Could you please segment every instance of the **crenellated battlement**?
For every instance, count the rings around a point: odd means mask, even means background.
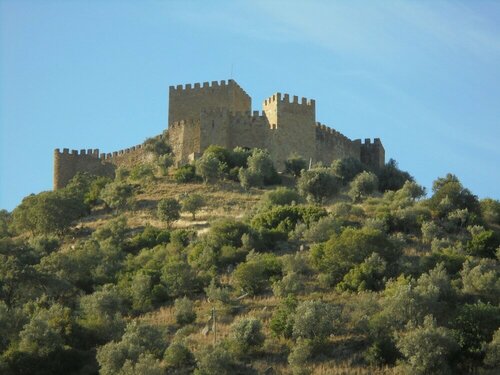
[[[347,137],[341,133],[334,129],[326,125],[319,122],[316,122],[315,129],[316,127],[316,131],[322,133],[324,136],[329,137],[327,136],[332,136],[343,139],[343,140],[351,142],[351,140]]]
[[[191,83],[169,87],[169,99],[167,135],[175,157],[175,166],[193,161],[192,155],[201,155],[209,145],[214,144],[231,149],[237,146],[264,148],[268,150],[278,169],[283,169],[286,158],[294,152],[309,160],[318,161],[328,164],[333,160],[346,157],[353,157],[376,168],[385,163],[385,152],[380,138],[351,140],[336,130],[316,121],[315,100],[279,92],[275,93],[264,100],[262,111],[252,111],[251,98],[233,79],[207,82]],[[54,188],[63,188],[75,174],[81,171],[113,177],[115,168],[120,166],[131,167],[140,163],[152,161],[152,155],[144,151],[144,143],[124,149],[107,153],[100,153],[98,149],[71,150],[67,148],[54,150]]]
[[[266,106],[270,105],[273,103],[278,103],[291,104],[310,107],[315,108],[315,99],[308,99],[304,97],[301,98],[299,102],[299,96],[291,96],[287,93],[283,94],[278,92],[269,97],[264,100],[263,105]]]

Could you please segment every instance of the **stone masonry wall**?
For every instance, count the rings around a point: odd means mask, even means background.
[[[177,166],[190,162],[212,144],[219,145],[231,149],[237,146],[268,149],[279,171],[284,169],[284,161],[294,152],[308,160],[329,165],[334,160],[347,157],[353,157],[375,168],[382,166],[385,162],[385,151],[380,139],[375,138],[373,144],[369,139],[353,141],[333,129],[315,122],[315,101],[295,96],[291,99],[288,94],[277,93],[263,101],[263,112],[251,111],[251,98],[233,79],[226,81],[171,86],[169,90],[168,138],[174,152]],[[99,154],[99,150],[62,150],[56,149],[54,153],[54,189],[63,188],[78,171],[88,172],[97,175],[113,177],[115,169],[120,166],[131,167],[138,164],[151,161],[151,154],[144,151],[142,144],[123,150],[106,154]]]
[[[194,86],[190,84],[174,86],[170,86],[169,91],[169,101],[168,124],[183,120],[194,119],[198,119],[202,110],[206,109],[225,108],[233,112],[243,111],[242,112],[251,110],[251,97],[233,80],[228,80],[227,83],[224,81],[214,81],[210,84],[207,82],[201,83],[195,83]]]

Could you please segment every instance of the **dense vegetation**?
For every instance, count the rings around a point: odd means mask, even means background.
[[[272,374],[398,373],[423,374],[495,373],[500,366],[500,202],[492,199],[479,200],[452,174],[436,179],[429,197],[407,172],[401,171],[394,160],[378,170],[371,170],[354,159],[337,160],[330,166],[316,165],[309,169],[300,155],[291,155],[284,174],[278,174],[267,151],[210,147],[195,164],[174,168],[171,149],[164,139],[147,140],[153,163],[117,171],[115,181],[79,173],[65,189],[28,196],[13,212],[0,211],[0,374]]]

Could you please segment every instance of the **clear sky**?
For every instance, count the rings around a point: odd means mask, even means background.
[[[260,109],[262,100],[277,91],[316,99],[317,119],[351,138],[381,137],[386,150],[386,158],[393,158],[428,189],[435,178],[452,171],[479,197],[500,198],[500,1],[146,1],[48,1],[0,0],[0,208],[11,210],[28,194],[51,189],[53,148],[96,148],[109,152],[135,145],[167,128],[168,85],[234,78],[252,97],[254,110]]]

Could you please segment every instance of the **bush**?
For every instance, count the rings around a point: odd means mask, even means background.
[[[248,169],[253,172],[259,174],[262,178],[264,185],[271,185],[279,183],[280,179],[274,166],[270,154],[266,150],[254,149],[251,156],[247,159]]]
[[[176,322],[180,325],[184,325],[192,323],[196,320],[196,314],[194,310],[194,305],[192,301],[186,297],[176,299],[174,304],[175,308],[175,314]]]
[[[210,153],[204,153],[202,157],[196,161],[196,173],[202,177],[204,183],[212,183],[219,179],[225,167],[225,165],[221,163],[217,157]]]
[[[305,170],[307,167],[307,161],[299,155],[294,153],[287,158],[285,162],[285,171],[296,177],[300,176],[302,170]]]
[[[311,372],[304,367],[311,358],[313,354],[314,348],[313,344],[310,340],[304,339],[299,339],[295,345],[292,351],[288,357],[288,362],[291,367],[293,375],[303,375],[308,374]]]
[[[295,229],[296,225],[300,222],[305,224],[308,226],[317,221],[322,217],[327,215],[326,210],[320,207],[305,205],[296,205],[294,206],[275,206],[260,212],[254,216],[251,222],[251,226],[255,229],[275,229],[283,232],[288,233]]]
[[[165,244],[169,242],[170,238],[170,232],[167,230],[162,230],[158,228],[153,227],[147,224],[144,229],[129,240],[126,244],[126,250],[134,252],[134,251],[138,251],[144,248],[152,248],[157,245],[161,244]]]
[[[71,224],[75,220],[85,215],[88,210],[81,199],[63,189],[58,191],[44,192],[26,197],[19,206],[15,208],[12,214],[12,225],[18,231],[30,231],[34,234],[52,234],[50,233],[62,234]]]
[[[458,346],[450,331],[443,327],[438,327],[432,316],[426,316],[422,326],[416,326],[409,324],[406,331],[398,336],[397,343],[398,348],[406,359],[406,365],[410,373],[415,374],[443,374],[452,373],[451,362],[452,357],[458,350]]]
[[[133,204],[134,198],[134,189],[132,185],[126,183],[120,182],[115,181],[106,185],[104,189],[101,192],[100,197],[105,204],[109,207],[116,210],[120,210],[129,207]]]
[[[368,168],[364,165],[357,159],[351,157],[347,158],[339,159],[332,162],[332,171],[342,182],[345,185],[351,182],[354,178],[356,176]]]
[[[455,318],[452,322],[452,326],[455,330],[455,336],[462,350],[462,353],[472,358],[477,360],[482,358],[484,354],[484,343],[491,341],[495,331],[500,325],[500,307],[489,304],[480,302],[473,304],[465,304],[459,307]]]
[[[486,349],[486,355],[484,361],[485,365],[492,368],[500,368],[500,328],[494,332],[493,338],[491,342],[487,344]]]
[[[192,367],[195,363],[193,354],[191,352],[183,343],[178,341],[173,341],[166,350],[163,357],[168,367],[173,368],[179,370],[179,369],[188,368]]]
[[[251,187],[261,187],[263,184],[263,179],[261,175],[246,168],[240,168],[238,172],[238,178],[242,187],[247,190]]]
[[[478,257],[482,257],[495,258],[496,249],[500,246],[500,242],[498,238],[492,230],[486,230],[482,229],[477,231],[471,231],[472,238],[467,244],[466,250],[468,254]]]
[[[399,169],[397,163],[394,159],[390,159],[381,169],[377,171],[377,175],[379,183],[378,187],[381,192],[384,192],[389,190],[394,191],[401,189],[407,181],[413,182],[414,178],[407,172]]]
[[[263,344],[265,338],[262,332],[262,324],[258,319],[252,318],[242,318],[231,325],[231,339],[233,344],[233,348],[238,355],[243,355],[248,354],[257,347]]]
[[[158,204],[157,211],[157,215],[159,219],[166,222],[168,227],[170,228],[172,223],[180,218],[180,213],[181,205],[176,199],[172,198],[161,199]]]
[[[190,164],[186,164],[175,170],[174,174],[174,178],[176,182],[181,183],[187,183],[192,182],[196,180],[196,170],[195,166]]]
[[[162,137],[148,138],[144,143],[144,147],[146,151],[154,153],[157,156],[161,156],[167,154],[171,154],[172,150],[167,140],[164,136],[160,136]]]
[[[323,201],[324,199],[329,198],[337,194],[340,189],[340,181],[331,172],[331,171],[325,168],[317,168],[303,172],[297,182],[298,192],[309,201],[319,203]]]
[[[247,161],[250,156],[251,156],[252,152],[250,149],[248,149],[241,147],[238,147],[234,148],[230,155],[230,161],[229,165],[231,169],[236,168],[247,168],[248,164]]]
[[[358,202],[372,194],[377,190],[378,184],[378,180],[377,176],[373,173],[365,171],[356,176],[352,182],[350,186],[349,195],[353,200],[354,202]]]
[[[337,286],[337,290],[358,292],[368,290],[377,291],[383,288],[384,281],[383,277],[385,273],[387,264],[377,253],[373,253],[370,257],[367,258],[360,264],[351,269],[344,277],[342,281]]]
[[[263,195],[261,199],[261,203],[262,207],[269,208],[278,205],[282,206],[302,203],[303,199],[296,191],[286,187],[279,187],[273,190],[268,191]]]
[[[220,344],[214,347],[210,346],[202,349],[195,354],[197,363],[197,368],[194,373],[196,375],[212,375],[216,374],[221,375],[231,375],[241,373],[241,367],[234,357],[224,346]]]
[[[488,198],[480,200],[480,204],[481,212],[483,218],[487,223],[494,224],[500,224],[500,201]]]
[[[274,334],[278,336],[282,336],[288,338],[292,337],[294,323],[295,313],[298,303],[296,297],[292,296],[287,296],[287,298],[281,301],[279,306],[274,313],[272,317],[269,325],[271,330]]]
[[[392,242],[381,232],[377,230],[369,228],[363,228],[359,229],[351,228],[347,228],[339,235],[333,235],[328,242],[314,245],[311,249],[311,253],[312,261],[320,271],[330,274],[333,282],[336,283],[340,281],[351,268],[362,262],[373,253],[377,253],[383,260],[389,263],[395,262],[399,258],[400,250],[394,246]]]
[[[430,208],[440,217],[445,217],[452,211],[459,209],[467,209],[472,214],[480,215],[480,205],[476,196],[471,193],[468,189],[464,188],[457,177],[452,174],[448,174],[443,178],[439,178],[433,182],[433,195],[427,202]]]
[[[205,205],[205,200],[203,196],[199,194],[190,194],[182,200],[182,210],[188,212],[192,213],[192,219],[194,220],[196,219],[195,215],[197,211]]]
[[[148,164],[139,164],[132,168],[131,172],[130,173],[130,178],[134,181],[150,181],[154,180],[155,176],[154,175],[154,171],[152,166]]]
[[[273,277],[279,277],[281,274],[281,265],[277,257],[272,254],[257,254],[251,252],[247,257],[247,261],[244,263],[240,263],[233,273],[233,276],[238,287],[243,291],[252,295],[256,294],[264,290],[269,284],[269,279]]]
[[[463,286],[463,291],[468,294],[477,298],[496,303],[500,302],[500,267],[497,261],[490,259],[482,259],[478,260],[466,260],[460,273]]]
[[[317,344],[323,343],[334,332],[337,327],[335,325],[339,323],[340,315],[340,309],[328,303],[311,300],[302,302],[298,305],[294,316],[293,337],[297,339],[301,338],[310,340]]]
[[[174,158],[172,154],[164,154],[166,155],[159,156],[157,160],[156,164],[160,170],[161,174],[165,177],[168,173],[168,169],[174,164]]]

